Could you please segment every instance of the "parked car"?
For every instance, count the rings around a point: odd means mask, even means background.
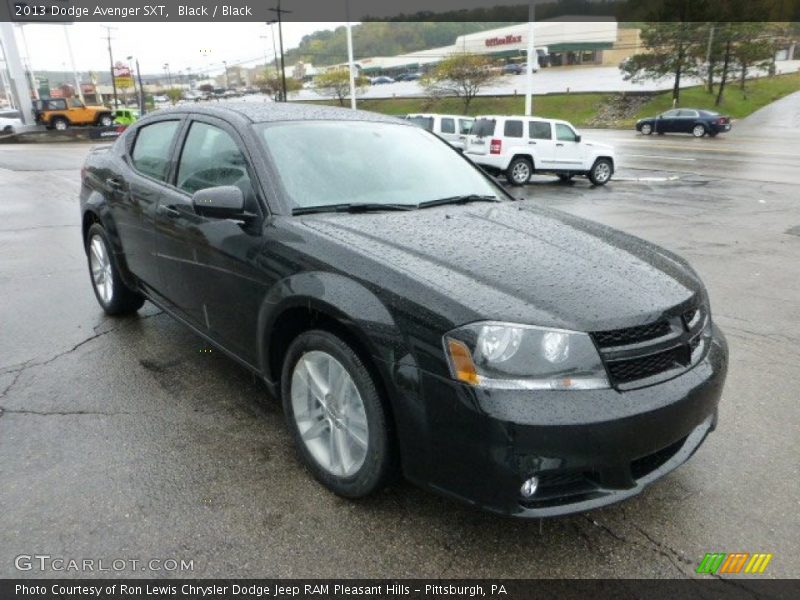
[[[102,105],[86,105],[78,98],[48,98],[34,101],[34,110],[36,121],[50,129],[65,130],[72,126],[79,126],[92,125],[106,127],[113,125],[113,117],[111,109]]]
[[[657,116],[638,120],[635,129],[645,135],[671,133],[689,133],[698,138],[707,135],[714,137],[720,133],[731,131],[731,118],[721,115],[717,112],[703,109],[681,108],[667,111]]]
[[[423,74],[419,72],[411,72],[409,73],[405,73],[400,75],[396,77],[395,81],[412,81],[419,80]]]
[[[15,110],[0,110],[0,134],[13,134],[22,124],[21,116],[19,112]]]
[[[509,63],[504,66],[502,70],[503,74],[508,74],[519,75],[525,72],[521,64],[515,63]]]
[[[410,114],[405,117],[405,119],[418,126],[437,135],[459,150],[463,151],[466,143],[466,138],[470,131],[474,122],[475,118],[455,115],[429,114]]]
[[[533,173],[551,173],[566,181],[577,175],[585,176],[595,185],[605,185],[612,177],[615,167],[615,156],[613,146],[585,141],[573,126],[565,121],[530,117],[508,116],[478,116],[467,140],[464,155],[494,175],[504,174],[511,185],[525,185]]]
[[[126,108],[120,108],[115,111],[114,116],[114,124],[119,125],[123,125],[128,126],[134,123],[139,117],[139,113],[137,110]]]
[[[151,113],[127,129],[113,145],[91,150],[84,165],[80,194],[83,236],[92,286],[100,306],[110,315],[133,313],[148,299],[263,380],[270,393],[280,398],[297,451],[313,475],[334,493],[353,499],[375,492],[399,469],[416,484],[495,512],[533,517],[579,512],[631,497],[687,460],[714,428],[727,365],[727,343],[712,319],[706,290],[697,274],[681,257],[628,234],[529,202],[517,202],[492,178],[412,123],[373,113],[291,103],[228,103],[174,107]]]
[[[371,85],[377,85],[390,84],[396,82],[393,78],[386,76],[378,76],[370,79]]]

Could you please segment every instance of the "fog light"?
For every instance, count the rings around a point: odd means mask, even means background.
[[[521,491],[522,496],[526,498],[530,498],[536,493],[538,486],[539,482],[538,477],[534,476],[527,480],[522,484]]]

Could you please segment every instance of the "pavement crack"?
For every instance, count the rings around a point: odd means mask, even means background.
[[[120,411],[116,412],[93,411],[87,410],[63,411],[41,411],[25,409],[9,409],[0,407],[0,417],[4,414],[37,415],[35,416],[74,416],[78,415],[99,416],[111,416],[134,415],[138,413]]]

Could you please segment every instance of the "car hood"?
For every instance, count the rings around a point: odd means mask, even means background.
[[[428,308],[457,305],[462,311],[452,319],[488,319],[521,322],[586,331],[611,329],[652,322],[668,311],[695,301],[704,295],[702,283],[684,260],[650,243],[599,224],[523,202],[504,202],[496,204],[449,206],[405,212],[374,213],[357,215],[323,214],[304,217],[301,225],[369,259],[370,268],[363,268],[363,261],[352,261],[352,265],[337,265],[341,270]],[[348,271],[349,266],[365,272]]]
[[[586,140],[585,144],[586,146],[594,148],[605,151],[612,154],[615,148],[611,145],[590,140]]]

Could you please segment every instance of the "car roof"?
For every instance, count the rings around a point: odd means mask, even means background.
[[[496,120],[501,119],[528,119],[558,123],[570,124],[569,122],[557,119],[554,119],[543,117],[536,115],[527,116],[523,115],[479,115],[474,117],[476,119],[492,119]]]
[[[425,117],[423,118],[434,117],[453,118],[462,119],[474,119],[475,117],[464,115],[443,114],[439,113],[410,113],[405,117],[409,118],[414,117]]]
[[[385,122],[413,126],[400,119],[366,111],[312,104],[289,102],[271,102],[267,103],[245,102],[227,102],[223,104],[205,105],[181,105],[160,109],[150,115],[160,115],[173,113],[194,114],[200,114],[224,118],[233,116],[241,118],[254,123],[259,123],[316,120],[351,121]]]

